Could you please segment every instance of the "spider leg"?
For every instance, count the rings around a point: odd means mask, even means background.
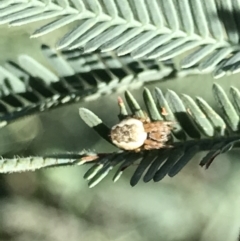
[[[146,132],[153,132],[162,131],[162,126],[157,124],[156,122],[149,122],[151,123],[146,123],[144,124],[144,128]]]
[[[167,123],[164,121],[155,121],[157,122],[152,122],[144,123],[144,127],[146,132],[156,131],[165,132],[170,132],[172,128],[172,124],[171,122],[167,122]]]
[[[164,143],[168,141],[169,139],[169,134],[167,133],[154,132],[150,132],[149,135],[149,137],[150,139],[159,143]]]
[[[165,144],[164,143],[153,141],[155,140],[146,139],[144,143],[144,145],[143,149],[147,150],[158,149],[165,147]]]
[[[134,150],[136,153],[137,153],[141,151],[142,149],[140,147]]]

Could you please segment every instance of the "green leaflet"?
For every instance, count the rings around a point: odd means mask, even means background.
[[[166,94],[166,100],[160,88],[156,88],[156,101],[146,87],[143,92],[143,98],[147,108],[149,117],[153,121],[157,121],[160,115],[162,121],[161,112],[162,108],[165,108],[165,113],[170,115],[163,115],[165,119],[177,121],[176,126],[181,132],[177,132],[173,129],[174,138],[170,139],[171,148],[165,148],[157,150],[144,151],[137,153],[125,151],[118,153],[109,153],[109,159],[105,156],[105,162],[100,171],[97,163],[94,167],[94,176],[90,170],[91,176],[90,188],[102,180],[116,164],[121,163],[112,180],[117,181],[125,169],[134,163],[139,161],[139,164],[131,178],[130,183],[134,187],[142,177],[145,182],[152,180],[156,182],[161,181],[166,175],[173,177],[179,173],[194,157],[198,153],[202,151],[207,151],[207,153],[200,162],[201,166],[209,167],[214,159],[220,154],[228,151],[240,140],[238,120],[238,112],[233,106],[229,98],[223,89],[218,85],[214,84],[213,89],[213,94],[222,112],[219,116],[202,98],[197,97],[195,102],[190,96],[183,94],[181,98],[175,92],[168,90]],[[128,105],[131,109],[132,115],[142,116],[143,110],[128,90],[125,94]],[[231,90],[233,101],[237,107],[239,100],[238,90],[232,87]],[[96,121],[97,117],[91,112],[85,112],[89,114],[90,119],[92,115]],[[93,122],[85,118],[84,119],[89,126]],[[121,100],[121,107],[124,108],[124,104]],[[125,153],[124,158],[120,157]],[[186,124],[186,119],[190,124]],[[100,165],[103,165],[100,159]],[[235,128],[233,133],[233,127]]]
[[[190,1],[184,0],[178,1],[166,0],[131,0],[131,2],[124,0],[102,1],[98,0],[94,1],[72,0],[56,1],[30,0],[26,2],[25,0],[18,0],[16,4],[9,0],[2,0],[0,7],[0,24],[8,24],[13,27],[27,25],[44,20],[50,20],[45,25],[41,26],[32,33],[31,38],[37,38],[63,28],[72,23],[75,23],[74,27],[69,27],[68,31],[57,40],[56,45],[57,49],[68,49],[72,50],[81,48],[84,53],[93,53],[98,50],[105,52],[114,51],[119,56],[130,54],[134,58],[147,58],[161,60],[169,60],[190,50],[192,52],[183,58],[182,57],[181,68],[189,68],[197,65],[201,72],[213,72],[213,77],[218,78],[230,73],[231,74],[239,72],[240,67],[239,62],[240,58],[239,51],[239,22],[235,14],[239,9],[238,3],[234,0],[225,1],[213,0],[198,0]],[[229,12],[225,16],[223,12]]]
[[[214,84],[213,90],[217,103],[223,112],[218,115],[202,98],[197,97],[195,102],[190,96],[184,95],[180,96],[169,89],[165,95],[159,88],[155,89],[155,99],[146,87],[143,92],[143,98],[147,108],[150,119],[154,120],[158,115],[167,120],[175,120],[176,129],[181,131],[177,133],[173,128],[173,135],[169,140],[170,148],[164,148],[156,150],[144,151],[136,153],[122,150],[110,153],[97,153],[88,151],[84,151],[80,153],[59,154],[41,157],[25,157],[3,158],[0,160],[1,172],[5,173],[22,171],[35,170],[46,167],[53,167],[69,165],[79,165],[93,163],[93,166],[85,173],[84,178],[89,181],[89,187],[93,187],[103,180],[117,165],[118,167],[113,176],[114,183],[118,180],[126,168],[135,163],[139,163],[131,178],[130,183],[134,187],[142,178],[144,182],[154,181],[158,182],[167,176],[172,177],[176,176],[199,152],[206,151],[199,164],[207,169],[217,156],[234,148],[234,144],[240,140],[239,130],[237,127],[233,133],[231,123],[236,123],[231,118],[238,115],[238,110],[234,106],[238,107],[239,99],[238,89],[231,87],[232,102],[221,87]],[[80,108],[79,112],[82,119],[89,127],[94,129],[100,136],[110,142],[109,136],[110,130],[98,116],[89,110],[84,108]],[[141,116],[144,112],[132,94],[129,91],[125,93],[131,111],[130,115],[137,115]],[[120,97],[118,103],[120,107],[120,120],[126,117],[126,107],[123,100]],[[186,120],[186,116],[191,123],[194,129],[189,128],[186,132],[186,126],[182,127]],[[182,114],[184,114],[185,118],[181,118]],[[191,135],[192,130],[195,134]],[[179,119],[179,113],[181,114]]]
[[[96,100],[102,96],[117,92],[139,88],[149,81],[159,81],[172,73],[173,67],[161,65],[156,60],[138,61],[134,60],[126,56],[120,57],[111,52],[107,53],[83,54],[77,50],[59,53],[55,50],[45,45],[43,45],[41,50],[46,60],[52,68],[52,69],[37,61],[29,55],[20,55],[16,62],[9,61],[0,67],[0,78],[5,80],[0,84],[1,88],[1,93],[0,106],[1,110],[0,127],[5,126],[19,118],[29,115],[46,111],[75,102],[84,102]],[[153,71],[151,66],[155,66]]]

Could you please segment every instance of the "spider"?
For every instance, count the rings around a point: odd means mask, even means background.
[[[112,127],[110,135],[112,141],[115,145],[121,149],[138,152],[142,150],[148,150],[159,149],[165,147],[172,147],[165,143],[169,140],[169,136],[173,127],[173,122],[167,121],[157,121],[151,122],[148,116],[141,118],[133,116],[134,117],[128,117]]]

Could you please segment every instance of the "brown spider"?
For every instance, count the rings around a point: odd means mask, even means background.
[[[165,121],[157,121],[151,122],[148,116],[145,118],[133,117],[129,117],[123,120],[119,123],[112,127],[110,135],[112,141],[115,145],[121,149],[134,151],[138,152],[142,150],[146,150],[159,149],[165,147],[171,147],[165,143],[169,140],[169,136],[173,127],[173,122]]]

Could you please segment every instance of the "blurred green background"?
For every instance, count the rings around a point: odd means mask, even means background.
[[[178,176],[172,179],[168,177],[159,183],[150,182],[146,184],[141,181],[136,187],[132,188],[129,184],[129,178],[135,167],[130,167],[116,184],[111,181],[111,174],[95,188],[89,189],[83,176],[88,167],[71,167],[47,169],[31,172],[16,174],[0,175],[0,240],[27,241],[38,240],[55,241],[86,241],[90,240],[107,241],[141,241],[152,240],[215,241],[237,240],[240,226],[240,196],[239,177],[240,171],[239,154],[236,150],[218,157],[209,170],[204,170],[198,166],[201,154],[191,161]],[[28,151],[32,155],[52,154],[75,151],[80,151],[84,148],[90,148],[101,152],[110,151],[114,148],[98,137],[96,133],[85,125],[78,115],[79,106],[88,108],[101,117],[108,125],[116,124],[118,111],[116,95],[106,96],[99,100],[82,104],[75,104],[46,113],[25,118],[14,123],[0,130],[0,154]],[[0,64],[8,59],[16,61],[19,54],[27,54],[50,68],[41,53],[39,46],[43,43],[53,46],[58,36],[62,36],[65,30],[57,31],[42,38],[37,39],[29,39],[29,35],[36,26],[42,23],[21,28],[9,28],[0,25]],[[158,85],[163,91],[170,89],[193,96],[201,96],[215,107],[211,91],[211,84],[215,81],[227,90],[232,85],[240,88],[239,75],[213,80],[211,75],[197,75],[147,85],[151,89]],[[141,101],[141,89],[132,93]]]

